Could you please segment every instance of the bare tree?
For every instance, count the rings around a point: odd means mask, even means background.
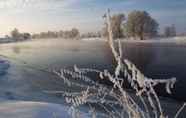
[[[171,26],[169,26],[165,27],[164,32],[165,37],[171,37],[176,36],[176,29],[174,24]]]
[[[71,30],[71,38],[75,38],[79,37],[80,34],[78,29],[74,28]]]
[[[128,18],[128,19],[125,25],[125,29],[127,36],[132,37],[138,37],[142,40],[146,39],[145,38],[145,36],[151,37],[157,35],[158,29],[158,24],[155,19],[154,19],[145,11],[136,11],[136,10],[129,13]]]
[[[123,29],[122,25],[123,27],[123,23],[125,19],[125,15],[121,13],[120,14],[116,14],[111,17],[111,28],[113,32],[113,37],[116,38],[123,38],[124,36]],[[108,32],[107,29],[108,25],[106,24],[104,25],[107,26],[103,28],[103,34],[104,36],[108,36]]]
[[[18,39],[19,41],[20,35],[19,31],[16,27],[15,29],[11,31],[11,37],[15,40],[17,41]]]

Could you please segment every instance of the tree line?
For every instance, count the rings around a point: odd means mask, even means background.
[[[58,38],[73,39],[79,39],[80,35],[80,33],[78,29],[74,28],[70,29],[72,30],[65,30],[67,31],[62,30],[58,31],[51,31],[43,32],[35,34],[32,35],[32,38],[35,39],[44,38],[42,39],[49,38]]]
[[[43,38],[41,39],[54,38],[62,38],[69,39],[67,38],[74,39],[79,39],[80,37],[80,33],[78,29],[74,28],[70,29],[72,30],[68,30],[62,31],[64,30],[56,31],[50,31],[38,33],[31,34],[26,32],[22,33],[16,28],[15,28],[10,32],[10,36],[8,35],[5,36],[5,38],[10,39],[12,39],[12,41],[20,41],[32,39],[38,39]]]
[[[12,36],[8,36],[7,34],[6,38],[11,38],[15,41],[20,41],[27,40],[31,39],[31,34],[29,33],[25,33],[27,32],[23,33],[19,32],[20,31],[16,28],[10,32],[10,35]]]
[[[111,28],[113,33],[113,36],[115,39],[120,38],[131,38],[138,39],[142,40],[147,39],[158,36],[159,25],[157,21],[153,18],[151,16],[148,12],[144,11],[141,11],[135,10],[131,12],[126,16],[124,13],[115,14],[110,17],[111,24]],[[80,32],[77,28],[73,28],[70,30],[51,31],[36,33],[32,34],[28,33],[20,33],[18,29],[16,28],[10,33],[11,35],[10,37],[16,41],[31,39],[38,39],[43,38],[41,39],[54,38],[74,39],[86,38],[99,37],[106,37],[108,36],[107,27],[108,27],[106,22],[104,26],[102,29],[102,31],[98,32],[90,32],[82,34],[80,34]],[[164,28],[164,37],[171,37],[176,36],[176,30],[175,25],[171,25]]]
[[[158,34],[159,26],[158,22],[153,18],[151,16],[148,12],[144,11],[141,11],[135,10],[131,12],[130,12],[127,17],[122,13],[112,15],[110,19],[111,21],[111,28],[113,33],[113,37],[116,38],[129,38],[131,37],[135,39],[138,39],[142,40],[154,37],[156,37],[160,34]],[[164,36],[168,37],[172,36],[176,36],[176,29],[174,25],[165,27]],[[106,23],[105,26],[102,31],[103,32],[103,36],[108,36],[107,27],[108,27]]]

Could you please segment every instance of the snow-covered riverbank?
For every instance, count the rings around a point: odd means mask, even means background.
[[[64,106],[57,104],[48,103],[40,102],[16,101],[1,100],[0,105],[0,118],[68,118],[71,116],[68,113],[68,108]]]
[[[5,118],[14,118],[14,116],[19,115],[19,117],[24,118],[24,114],[28,114],[29,118],[40,118],[39,116],[44,114],[45,112],[51,116],[52,114],[50,111],[59,111],[63,116],[64,110],[69,109],[64,102],[64,98],[57,96],[54,94],[45,93],[45,91],[60,90],[64,90],[63,82],[54,76],[39,70],[40,68],[45,67],[49,69],[57,69],[65,67],[73,66],[75,64],[78,66],[85,67],[105,69],[110,69],[111,61],[110,57],[111,57],[106,44],[104,41],[70,41],[66,42],[63,40],[48,40],[44,42],[42,41],[32,41],[25,42],[6,44],[2,44],[1,49],[1,55],[5,55],[11,59],[6,58],[4,59],[8,66],[3,62],[8,68],[0,69],[7,73],[0,76],[0,100],[0,117],[7,116]],[[183,53],[173,52],[173,48],[171,48],[171,55],[162,56],[165,54],[160,51],[156,53],[160,55],[154,55],[160,58],[152,58],[156,60],[151,60],[153,67],[159,71],[158,64],[153,64],[155,62],[159,63],[160,61],[155,59],[165,60],[163,63],[165,67],[167,67],[181,65],[176,68],[182,67],[184,63],[184,60],[177,61],[173,59],[181,55],[182,58],[184,51],[182,48]],[[165,112],[174,116],[177,110],[181,107],[181,103],[176,102],[176,101],[163,98],[162,103]],[[142,58],[143,50],[142,53],[138,53],[140,57],[135,57],[138,59]],[[175,62],[175,65],[172,63],[168,63],[167,58],[168,60],[172,59],[172,62]],[[148,71],[152,67],[151,65],[148,65]],[[164,73],[159,75],[160,77],[165,75]],[[143,48],[136,48],[138,51]],[[129,53],[134,56],[136,53]],[[150,43],[154,41],[149,40]],[[149,42],[147,41],[140,41],[143,42]],[[165,72],[165,68],[164,70],[161,72]],[[186,115],[186,112],[182,113]],[[166,49],[161,49],[164,51]],[[130,42],[129,40],[126,42]],[[144,62],[147,63],[147,61]]]

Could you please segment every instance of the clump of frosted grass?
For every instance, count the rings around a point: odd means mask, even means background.
[[[97,115],[92,105],[98,106],[106,113],[101,117],[112,118],[151,118],[149,117],[156,118],[165,118],[169,117],[164,113],[159,99],[154,89],[155,86],[159,84],[165,84],[165,86],[167,93],[171,94],[171,89],[173,88],[177,78],[161,79],[154,79],[146,77],[131,61],[127,59],[123,59],[122,54],[122,46],[120,40],[118,40],[118,53],[115,48],[112,34],[112,30],[110,26],[110,16],[108,11],[106,19],[107,20],[109,37],[109,44],[115,59],[117,63],[114,74],[112,74],[106,69],[102,71],[94,69],[84,68],[78,68],[75,64],[73,72],[64,68],[59,71],[54,71],[54,73],[60,77],[68,87],[73,87],[80,88],[80,92],[60,92],[65,98],[66,102],[72,105],[73,111],[72,117],[78,117],[78,115],[73,113],[78,113],[76,109],[82,105],[87,104],[90,106],[90,110],[92,114],[92,118],[96,118]],[[112,87],[101,84],[88,76],[89,73],[93,73],[99,77],[99,79],[108,81],[112,83]],[[125,78],[133,89],[135,91],[134,94],[128,92],[123,88],[124,80]],[[185,103],[177,113],[175,117],[177,118],[179,114],[184,107]]]

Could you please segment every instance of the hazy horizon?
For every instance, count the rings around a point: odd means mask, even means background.
[[[173,1],[167,0],[155,0],[157,1],[151,0],[135,0],[39,0],[41,1],[35,0],[0,0],[0,35],[1,37],[9,33],[12,29],[17,28],[23,32],[28,32],[33,33],[50,30],[53,31],[70,29],[74,27],[79,29],[81,33],[82,32],[100,31],[103,26],[103,21],[102,16],[109,7],[112,11],[112,13],[124,13],[126,14],[133,10],[145,10],[151,14],[153,18],[154,18],[159,22],[160,26],[160,33],[166,25],[176,24],[175,25],[178,33],[186,32],[186,27],[185,23],[186,19],[186,0],[178,0],[180,1],[172,0]]]

